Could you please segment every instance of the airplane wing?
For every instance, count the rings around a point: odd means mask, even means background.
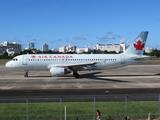
[[[56,64],[58,65],[52,64],[48,65],[48,68],[55,67],[68,68],[78,68],[89,67],[90,65],[90,67],[98,63],[99,62],[92,62],[88,63],[82,63],[68,64]]]
[[[83,66],[81,67],[88,65],[92,65],[96,64],[96,62],[92,62],[90,63],[83,63],[71,64],[61,65],[57,65],[57,67],[78,67]]]

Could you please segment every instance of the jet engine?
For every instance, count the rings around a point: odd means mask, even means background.
[[[72,72],[68,69],[67,69],[59,67],[52,67],[50,70],[51,75],[54,76],[64,76],[62,75]]]

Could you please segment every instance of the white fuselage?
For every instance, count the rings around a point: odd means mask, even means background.
[[[48,70],[50,65],[55,67],[60,65],[61,66],[74,65],[96,63],[93,65],[84,66],[82,70],[95,69],[93,70],[106,69],[115,68],[138,62],[137,61],[132,59],[138,55],[134,55],[116,54],[27,54],[25,55],[20,55],[16,57],[12,60],[7,63],[6,62],[6,66],[11,68],[27,70]]]

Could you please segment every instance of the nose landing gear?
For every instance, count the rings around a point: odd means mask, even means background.
[[[28,70],[26,70],[24,76],[24,77],[28,77]]]

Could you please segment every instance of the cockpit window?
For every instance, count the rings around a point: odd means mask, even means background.
[[[18,59],[16,58],[11,59],[14,61],[18,61]]]

